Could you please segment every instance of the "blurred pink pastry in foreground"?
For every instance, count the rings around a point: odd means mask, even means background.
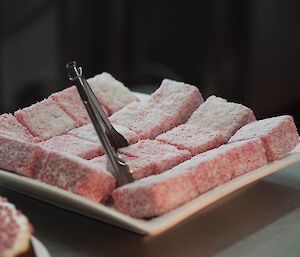
[[[24,253],[30,248],[30,237],[33,232],[33,228],[29,222],[26,216],[16,209],[14,205],[8,202],[6,198],[0,197],[0,257],[14,257]]]

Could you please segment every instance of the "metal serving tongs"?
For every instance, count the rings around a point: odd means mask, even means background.
[[[128,183],[134,181],[128,165],[118,156],[117,149],[129,145],[128,141],[119,133],[114,129],[102,107],[95,96],[88,83],[82,75],[82,68],[77,66],[76,62],[72,61],[66,65],[68,76],[71,81],[74,81],[79,93],[82,100],[87,111],[98,136],[101,142],[107,157],[107,169],[116,179],[121,186]]]

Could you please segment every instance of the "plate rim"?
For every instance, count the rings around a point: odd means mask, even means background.
[[[157,235],[179,223],[183,220],[216,201],[243,187],[268,175],[300,161],[300,153],[293,153],[280,160],[272,162],[229,181],[205,193],[198,196],[192,200],[163,215],[147,220],[137,219],[121,213],[110,207],[92,201],[76,194],[28,177],[24,177],[14,173],[0,169],[0,186],[29,196],[34,198],[71,211],[117,226],[141,235]],[[57,200],[52,199],[59,197]],[[38,195],[42,192],[42,196]],[[68,204],[64,204],[66,200]],[[82,210],[79,208],[85,208]]]
[[[34,252],[36,256],[37,257],[51,257],[51,256],[48,250],[42,242],[37,238],[33,235],[31,235],[30,239]]]

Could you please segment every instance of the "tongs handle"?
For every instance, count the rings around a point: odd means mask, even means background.
[[[100,140],[102,144],[107,157],[107,169],[118,181],[121,186],[125,184],[133,181],[133,178],[129,168],[125,161],[120,158],[119,157],[115,148],[113,148],[106,132],[109,127],[114,128],[111,124],[108,119],[105,119],[106,115],[94,94],[85,79],[82,75],[82,69],[77,67],[77,65],[75,61],[66,64],[68,75],[70,80],[74,81],[85,107],[89,115],[93,125]],[[108,123],[105,122],[108,121]]]

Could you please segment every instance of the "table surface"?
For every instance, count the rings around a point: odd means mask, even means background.
[[[251,184],[229,195],[210,206],[206,208],[167,231],[157,236],[141,236],[113,226],[54,206],[4,188],[0,186],[0,195],[6,197],[28,216],[35,229],[34,235],[45,245],[52,257],[103,256],[107,257],[116,256],[144,256],[148,257],[155,256],[173,257],[182,256],[209,256],[220,257],[247,256],[282,257],[299,256],[300,248],[300,162],[297,163]]]

